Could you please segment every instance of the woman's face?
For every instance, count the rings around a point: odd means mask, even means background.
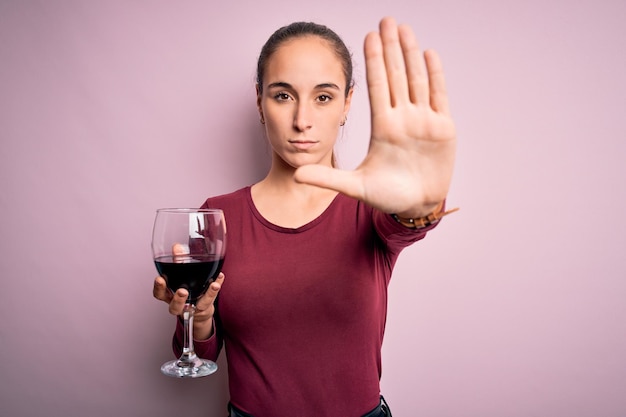
[[[315,36],[307,36],[286,41],[273,53],[266,63],[262,94],[258,94],[257,103],[261,116],[265,121],[266,133],[275,155],[293,168],[308,164],[318,164],[331,165],[333,148],[341,125],[349,111],[352,89],[346,98],[346,80],[341,61],[327,41]]]

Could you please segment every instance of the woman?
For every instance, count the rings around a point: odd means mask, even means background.
[[[227,195],[209,198],[203,206],[223,209],[229,226],[229,251],[222,273],[199,302],[194,324],[196,354],[215,360],[223,344],[227,353],[232,416],[276,417],[289,416],[390,416],[380,397],[381,349],[386,315],[387,287],[395,261],[403,248],[424,237],[441,217],[453,170],[456,141],[439,58],[434,51],[420,52],[411,29],[385,17],[380,24],[380,31],[368,34],[364,42],[372,125],[370,145],[366,158],[353,173],[334,169],[333,147],[341,127],[346,122],[353,93],[351,56],[340,38],[328,28],[310,23],[296,23],[276,31],[262,49],[258,64],[257,105],[272,151],[272,164],[266,177],[260,182]],[[171,295],[160,276],[154,283],[154,296],[168,303],[171,314],[180,315],[188,293],[183,288]],[[182,329],[179,323],[174,338],[175,351],[181,349]]]

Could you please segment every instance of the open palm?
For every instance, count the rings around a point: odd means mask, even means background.
[[[372,129],[368,154],[355,171],[343,171],[319,165],[308,165],[297,169],[295,177],[297,181],[335,190],[365,202],[381,211],[400,214],[407,217],[415,217],[427,214],[447,196],[454,164],[456,145],[455,127],[450,115],[444,77],[439,57],[432,49],[422,55],[412,30],[407,26],[399,25],[391,18],[384,18],[380,24],[380,32],[373,32],[367,35],[364,45],[371,112]]]

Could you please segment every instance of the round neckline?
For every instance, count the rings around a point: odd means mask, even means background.
[[[251,190],[251,186],[247,186],[245,189],[245,195],[250,209],[257,220],[266,227],[272,230],[282,233],[291,233],[291,234],[304,232],[318,225],[329,215],[330,208],[337,203],[338,200],[341,193],[338,193],[320,215],[309,222],[296,228],[283,227],[275,224],[266,219],[258,210],[252,198]]]

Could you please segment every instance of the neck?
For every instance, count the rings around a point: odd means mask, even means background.
[[[298,183],[293,179],[297,168],[287,163],[281,158],[275,154],[274,155],[270,169],[265,178],[259,183],[273,191],[287,192],[294,195],[308,195],[322,193],[324,194],[330,191],[318,187],[312,186],[306,184]],[[329,166],[331,165],[329,160],[328,162]]]
[[[291,228],[296,228],[308,223],[323,213],[331,203],[338,193],[330,190],[296,182],[293,178],[293,170],[291,176],[279,175],[272,171],[261,181],[252,186],[251,192],[253,201],[257,209],[265,219],[276,225]]]
[[[322,188],[306,184],[295,182],[293,175],[296,169],[292,169],[287,175],[271,170],[265,178],[256,184],[256,188],[271,195],[279,194],[288,197],[293,197],[297,199],[304,198],[304,199],[313,198],[328,194],[336,194],[336,192]]]

